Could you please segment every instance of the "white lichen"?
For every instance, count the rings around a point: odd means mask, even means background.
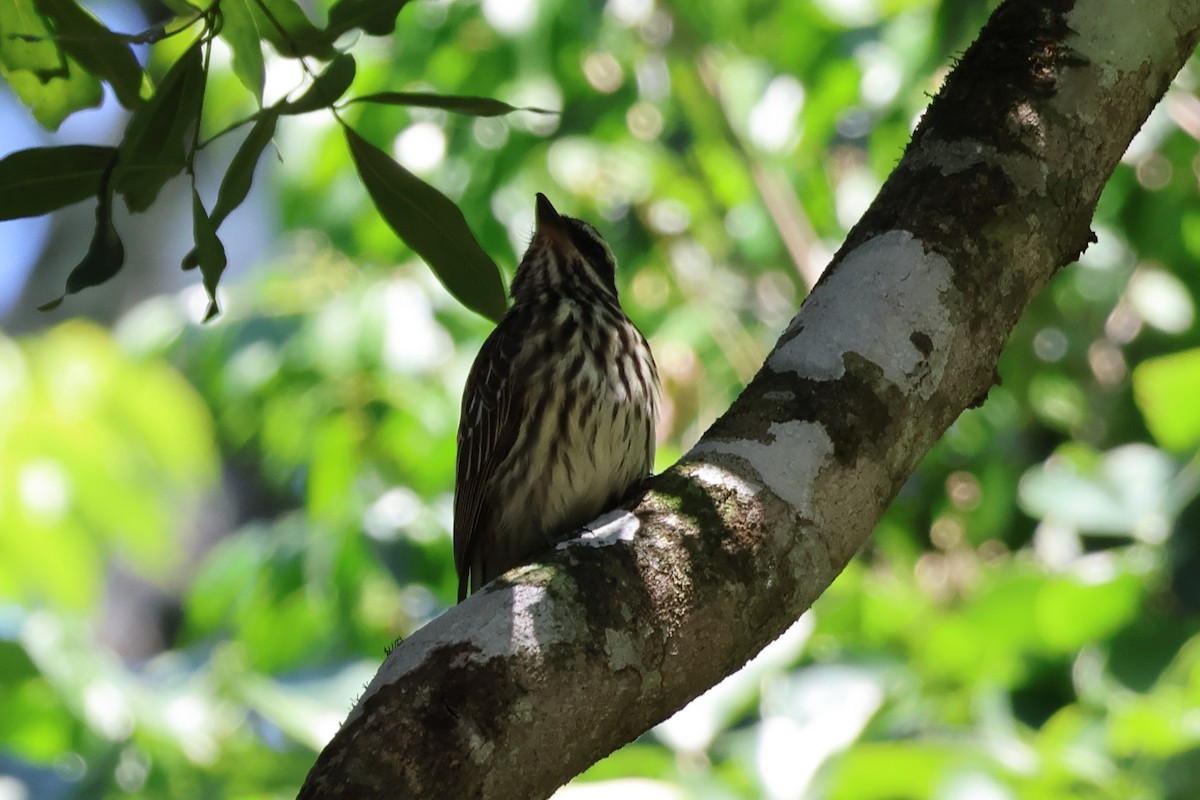
[[[927,252],[923,243],[907,231],[893,230],[873,238],[849,253],[810,297],[789,327],[790,338],[771,354],[766,367],[776,372],[791,372],[809,379],[836,380],[845,373],[845,357],[852,353],[879,367],[885,379],[907,394],[913,393],[928,401],[940,383],[947,362],[951,322],[943,297],[952,287],[952,267],[946,259],[935,252]],[[920,349],[913,338],[929,343]]]
[[[804,518],[819,522],[812,503],[813,487],[820,471],[833,453],[833,443],[822,425],[810,422],[791,421],[772,424],[768,429],[769,441],[737,440],[704,440],[691,450],[688,457],[709,454],[728,454],[744,460],[755,470],[763,485],[794,508]],[[691,476],[702,483],[731,487],[754,495],[758,490],[743,477],[723,469],[714,463],[709,462],[696,466]]]

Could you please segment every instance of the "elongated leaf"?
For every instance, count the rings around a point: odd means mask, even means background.
[[[316,77],[312,85],[296,101],[283,104],[280,108],[280,112],[286,114],[302,114],[331,106],[335,102],[343,95],[353,81],[356,71],[356,65],[353,56],[343,54],[334,59],[323,72]]]
[[[41,215],[96,195],[104,172],[116,154],[116,148],[85,145],[63,146],[27,149],[15,152],[0,160],[0,221]]]
[[[164,184],[183,170],[187,162],[185,135],[191,131],[199,113],[205,78],[201,54],[201,43],[197,40],[179,59],[168,72],[152,97],[137,109],[128,124],[120,148],[120,158],[114,177],[115,189],[123,195],[131,212],[143,211],[151,205]]]
[[[58,307],[66,296],[86,288],[104,283],[117,274],[123,265],[126,251],[111,218],[112,197],[107,185],[107,179],[102,177],[95,217],[96,224],[92,240],[84,257],[69,274],[63,295],[39,307],[40,311],[48,311]]]
[[[222,181],[211,218],[215,227],[219,227],[228,215],[245,200],[251,187],[255,170],[263,152],[273,137],[278,119],[278,114],[264,111],[254,124],[233,158]]]
[[[250,0],[259,31],[266,40],[282,55],[289,57],[309,55],[328,60],[337,54],[332,45],[333,39],[326,30],[315,27],[295,0]]]
[[[53,22],[56,41],[61,50],[73,58],[95,77],[108,82],[112,87],[119,102],[127,108],[133,109],[140,101],[139,94],[143,79],[143,72],[129,45],[72,0],[36,0],[37,8]]]
[[[504,115],[516,111],[529,111],[537,113],[553,114],[558,112],[534,107],[517,107],[491,98],[472,96],[440,95],[429,93],[401,92],[383,92],[351,98],[350,103],[365,102],[390,105],[413,106],[441,109],[457,113],[483,117],[492,117]]]
[[[213,228],[217,230],[229,214],[246,199],[252,184],[254,172],[263,151],[270,142],[276,127],[278,115],[270,111],[263,111],[236,153],[222,181],[210,220]],[[184,271],[194,269],[200,265],[198,249],[194,247],[183,259],[181,266]]]
[[[219,280],[227,264],[226,252],[217,234],[216,227],[206,212],[198,194],[193,186],[192,196],[193,222],[193,231],[198,264],[203,278],[203,283],[209,297],[209,302],[204,321],[207,322],[219,313],[216,297],[216,291]]]
[[[232,64],[234,72],[242,83],[255,97],[261,107],[264,82],[264,63],[261,40],[266,37],[266,32],[260,29],[261,14],[255,15],[255,0],[222,0],[220,8],[222,16],[221,37],[229,46],[232,53]]]
[[[389,34],[394,30],[397,17],[399,13],[409,0],[338,0],[329,11],[329,34],[335,39],[350,29],[359,28],[371,35],[382,36]]]
[[[507,303],[499,270],[475,238],[458,207],[446,196],[405,169],[380,149],[369,143],[348,127],[344,127],[349,149],[364,185],[382,217],[409,247],[425,260],[446,288],[467,307],[497,322],[505,311]]]
[[[123,265],[125,256],[124,246],[111,220],[111,213],[106,203],[98,207],[95,233],[85,258],[71,271],[66,286],[67,294],[73,294],[85,288],[99,285],[106,282],[117,274]]]

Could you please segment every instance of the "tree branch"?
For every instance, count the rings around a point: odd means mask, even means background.
[[[1059,267],[1076,259],[1092,237],[1088,226],[1101,191],[1126,147],[1194,47],[1200,32],[1200,0],[1007,1],[993,16],[924,116],[901,162],[747,389],[690,453],[651,483],[649,492],[626,510],[610,513],[536,564],[515,570],[424,627],[391,653],[340,731],[314,764],[301,797],[543,798],[572,776],[657,723],[747,661],[807,609],[860,547],[918,461],[963,409],[981,404],[996,378],[997,357],[1023,310]]]

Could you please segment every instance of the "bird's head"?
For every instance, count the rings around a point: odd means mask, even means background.
[[[595,228],[587,222],[559,214],[544,194],[538,192],[536,206],[536,230],[512,281],[511,291],[515,302],[520,303],[544,291],[568,292],[593,290],[607,293],[615,299],[617,295],[615,280],[616,263],[611,251]]]

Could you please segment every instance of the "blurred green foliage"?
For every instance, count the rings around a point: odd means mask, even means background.
[[[272,258],[223,292],[223,317],[203,327],[203,291],[145,299],[109,330],[72,320],[0,345],[0,786],[31,797],[290,797],[393,640],[410,633],[454,600],[449,530],[458,393],[488,324],[453,300],[375,212],[329,112],[280,119],[273,142],[283,163],[259,176],[286,231]],[[987,403],[958,420],[903,489],[867,549],[796,626],[745,669],[575,781],[562,796],[721,798],[1193,798],[1200,789],[1200,503],[1200,332],[1193,313],[1200,291],[1194,65],[1185,70],[1118,169],[1099,206],[1096,244],[1041,295],[1012,336]],[[654,345],[667,392],[658,466],[684,453],[752,375],[823,265],[899,157],[917,114],[988,13],[988,3],[921,0],[789,3],[613,0],[589,5],[425,1],[405,7],[393,37],[338,40],[358,61],[351,95],[402,91],[481,96],[563,112],[470,118],[438,109],[352,103],[340,112],[357,131],[457,202],[482,246],[510,275],[532,226],[534,192],[545,191],[561,209],[597,223],[618,256],[623,303]],[[247,116],[293,62],[265,50],[265,89],[244,38],[233,53],[216,48],[203,122],[210,134]],[[131,591],[123,573],[152,588],[175,620],[157,651],[133,656],[114,633],[114,616],[149,626],[163,610],[122,604]],[[150,71],[160,79],[179,49],[168,40],[155,48]]]

